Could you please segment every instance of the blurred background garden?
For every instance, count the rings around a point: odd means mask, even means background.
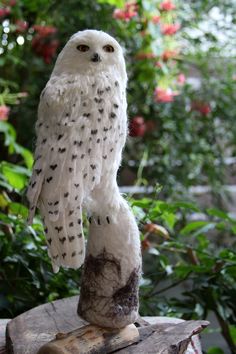
[[[25,193],[32,166],[35,143],[35,134],[34,130],[40,93],[48,80],[58,54],[71,35],[79,30],[92,28],[104,30],[115,36],[124,48],[129,79],[127,94],[128,100],[129,135],[119,176],[119,183],[137,218],[141,234],[143,258],[143,276],[140,286],[141,315],[178,317],[185,319],[208,319],[213,323],[203,336],[204,351],[209,354],[236,353],[236,159],[236,5],[235,0],[141,0],[126,2],[122,0],[69,0],[65,1],[47,0],[5,0],[0,3],[1,38],[0,49],[0,301],[0,318],[11,318],[37,305],[60,298],[79,294],[80,271],[64,270],[54,275],[48,258],[40,215],[35,218],[32,226],[25,225],[28,212]]]

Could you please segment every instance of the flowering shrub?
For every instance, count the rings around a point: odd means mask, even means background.
[[[0,308],[2,316],[12,316],[40,303],[76,293],[79,280],[79,272],[62,272],[53,276],[46,253],[40,220],[36,217],[32,228],[25,227],[25,220],[28,209],[21,201],[33,161],[30,150],[34,149],[34,127],[40,93],[49,77],[58,52],[72,33],[85,28],[103,29],[114,35],[124,47],[129,79],[127,93],[128,97],[129,135],[128,143],[124,152],[124,161],[119,175],[121,183],[127,183],[126,176],[132,176],[134,183],[153,186],[153,199],[131,200],[141,230],[145,272],[141,290],[141,304],[142,314],[172,315],[187,318],[205,318],[207,311],[214,311],[231,349],[233,340],[235,313],[233,305],[235,297],[235,220],[229,214],[217,209],[201,210],[194,204],[173,201],[186,192],[184,199],[190,199],[188,188],[201,184],[213,187],[214,207],[222,200],[222,185],[230,183],[226,178],[225,157],[235,158],[235,114],[232,103],[236,101],[235,78],[235,67],[232,59],[234,47],[227,43],[219,43],[226,38],[236,37],[226,31],[230,30],[235,32],[233,0],[183,2],[171,0],[139,0],[135,1],[113,0],[82,1],[70,0],[66,2],[42,0],[37,1],[5,0],[0,5],[1,36],[0,55],[0,135],[1,153],[0,174],[0,282],[5,291],[0,296]],[[170,299],[162,296],[165,278],[169,280],[172,286],[187,279],[191,284],[191,290],[187,291],[184,298]],[[163,186],[162,195],[169,203],[156,200],[156,189],[159,184]],[[188,221],[200,212],[204,214],[204,220]],[[209,242],[212,230],[218,243]],[[230,250],[224,250],[227,236],[230,241]],[[13,297],[15,284],[20,298]],[[225,289],[230,289],[229,295]]]
[[[138,14],[137,10],[138,6],[135,2],[126,2],[123,9],[115,9],[113,13],[113,18],[123,20],[128,21],[134,17],[138,15]]]

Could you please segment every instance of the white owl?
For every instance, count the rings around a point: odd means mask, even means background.
[[[49,255],[51,258],[54,271],[58,271],[60,266],[75,268],[80,267],[84,261],[85,250],[82,221],[82,208],[87,211],[92,219],[101,224],[114,222],[122,200],[118,190],[116,179],[117,172],[121,159],[121,153],[127,136],[126,93],[126,85],[127,79],[124,59],[121,47],[116,40],[106,33],[94,30],[87,30],[76,33],[72,36],[58,56],[53,72],[41,95],[36,126],[37,140],[35,155],[35,163],[27,194],[30,205],[29,222],[32,222],[36,207],[39,207],[44,223]]]

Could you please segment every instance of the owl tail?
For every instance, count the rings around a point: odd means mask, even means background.
[[[80,206],[75,209],[71,209],[70,203],[63,209],[60,208],[57,218],[49,213],[47,202],[40,201],[40,211],[43,218],[48,249],[48,253],[51,259],[53,270],[56,274],[61,266],[67,268],[77,269],[83,264],[85,255],[85,246],[82,223],[82,210]]]

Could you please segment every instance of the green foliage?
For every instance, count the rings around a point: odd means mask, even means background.
[[[168,203],[145,198],[144,200],[138,201],[134,200],[132,204],[135,209],[136,215],[140,215],[139,222],[143,231],[142,238],[144,265],[144,277],[141,288],[141,314],[147,314],[180,317],[186,319],[206,318],[209,312],[215,313],[222,331],[229,346],[233,349],[235,338],[235,332],[236,310],[235,306],[236,288],[236,251],[235,232],[236,220],[227,213],[214,208],[201,211],[200,220],[191,221],[194,210],[200,211],[196,205],[192,207],[187,203]],[[229,249],[224,248],[223,240],[230,236],[231,245]],[[164,225],[168,230],[168,234],[161,233],[158,224]],[[168,214],[175,222],[170,224]],[[178,289],[175,296],[171,289]],[[214,353],[216,349],[212,348],[209,352]],[[137,208],[141,209],[142,213],[138,212]]]
[[[192,319],[205,318],[210,311],[214,312],[222,332],[232,352],[235,344],[236,252],[235,246],[236,220],[216,203],[222,194],[222,185],[228,183],[225,157],[235,157],[236,128],[234,103],[236,98],[235,82],[235,7],[232,0],[222,1],[218,0],[175,2],[177,9],[170,12],[160,10],[161,0],[138,0],[132,9],[134,13],[122,20],[115,17],[113,10],[127,11],[127,3],[123,0],[76,1],[20,0],[12,7],[5,1],[1,8],[10,7],[10,14],[0,18],[2,25],[0,32],[1,39],[0,54],[0,105],[11,106],[9,122],[0,120],[0,142],[1,150],[0,173],[0,288],[0,317],[11,317],[39,304],[79,292],[80,271],[62,271],[53,275],[47,252],[40,218],[36,217],[32,226],[26,224],[28,209],[24,200],[24,195],[33,162],[34,129],[40,92],[49,78],[57,54],[72,34],[86,28],[95,28],[107,31],[116,37],[125,49],[128,77],[128,114],[131,121],[138,116],[143,117],[146,132],[129,138],[124,154],[124,162],[120,172],[120,180],[126,183],[125,174],[132,174],[138,185],[154,186],[153,198],[129,199],[139,224],[143,249],[144,273],[141,285],[141,311],[143,315],[164,315]],[[190,187],[199,184],[211,186],[215,195],[214,206],[203,210],[190,199],[188,191]],[[157,102],[155,91],[158,87],[171,89],[176,95],[172,102]],[[181,23],[181,30],[172,36],[163,34],[161,23],[170,24]],[[54,28],[55,32],[37,43],[38,34],[35,25]],[[198,86],[187,83],[181,86],[177,79],[180,73],[197,78]],[[217,354],[223,351],[219,348],[210,348],[207,354]],[[26,27],[19,27],[18,20],[26,21]],[[156,195],[161,189],[162,200],[156,199]]]

